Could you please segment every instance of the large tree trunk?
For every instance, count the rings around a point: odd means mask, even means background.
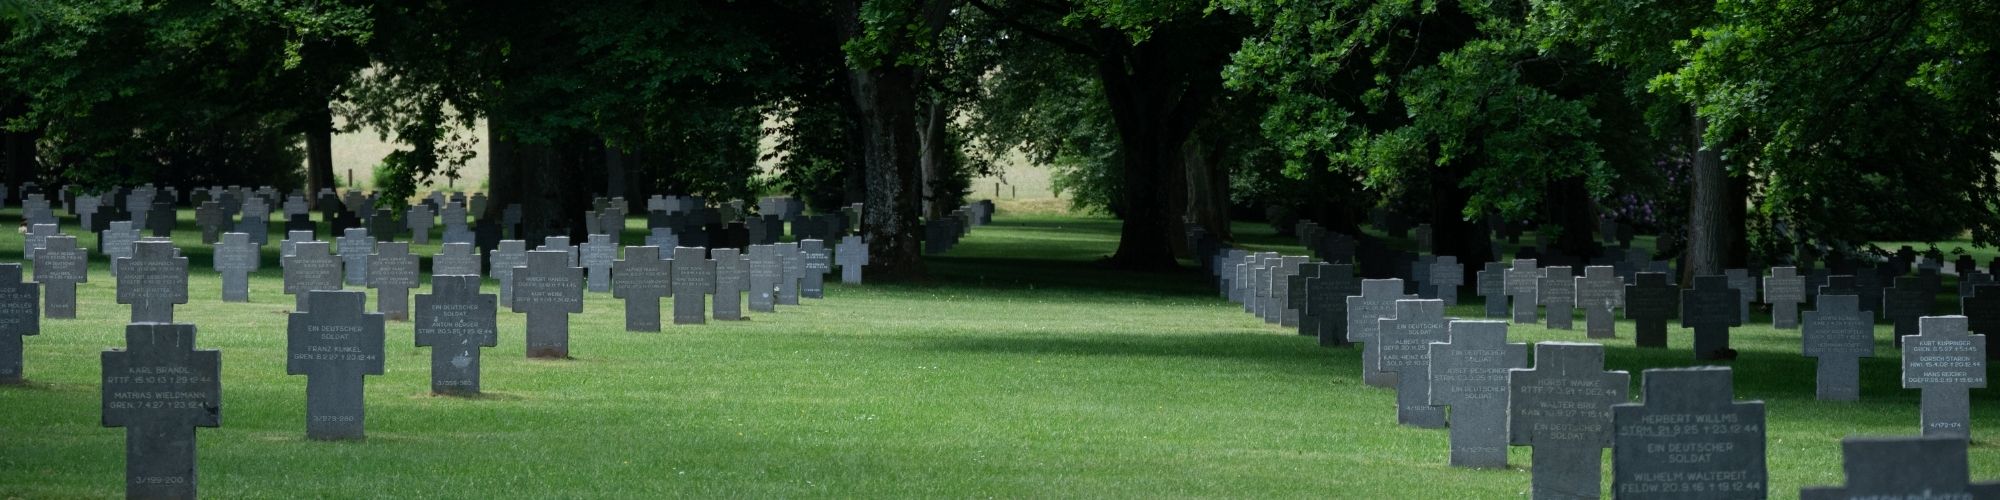
[[[920,76],[914,68],[886,63],[870,68],[849,68],[846,73],[864,143],[866,199],[862,217],[862,232],[870,247],[870,264],[863,269],[869,281],[917,281],[927,277],[919,239],[922,221],[918,217],[923,185],[918,156],[916,105]],[[837,28],[844,42],[867,36],[861,17],[861,0],[847,0],[834,6]],[[922,5],[920,19],[935,28],[943,22],[952,2],[932,1]]]
[[[1187,200],[1185,218],[1204,228],[1211,235],[1222,241],[1233,241],[1228,215],[1229,201],[1229,169],[1218,161],[1228,147],[1224,145],[1210,145],[1196,137],[1187,141],[1183,149],[1184,153],[1183,166],[1186,174]]]
[[[948,208],[955,206],[956,202],[946,202],[938,185],[942,181],[948,152],[945,139],[946,129],[946,109],[939,97],[933,96],[923,102],[923,119],[918,133],[921,144],[919,151],[922,179],[923,212],[926,219],[935,220],[946,216]]]
[[[1462,179],[1459,165],[1454,165],[1436,171],[1430,186],[1432,212],[1430,222],[1433,228],[1432,253],[1438,256],[1455,256],[1465,272],[1463,283],[1476,283],[1475,275],[1485,263],[1494,260],[1487,229],[1481,220],[1467,220],[1463,213],[1467,201],[1471,195],[1470,190],[1461,185]]]
[[[514,154],[515,144],[512,138],[501,133],[499,119],[489,119],[487,129],[488,195],[489,202],[484,212],[475,215],[478,219],[500,221],[506,206],[519,200],[522,195]]]
[[[604,166],[606,174],[606,183],[603,197],[625,197],[629,203],[635,201],[628,191],[626,175],[626,155],[624,149],[603,141],[602,145]],[[644,199],[637,200],[642,208]]]
[[[1729,193],[1724,198],[1727,209],[1727,218],[1724,226],[1725,238],[1725,253],[1724,264],[1729,268],[1749,268],[1749,246],[1747,238],[1748,220],[1747,222],[1750,195],[1749,190],[1749,180],[1744,176],[1728,176]]]
[[[1554,247],[1563,254],[1583,262],[1601,253],[1601,247],[1594,235],[1599,226],[1596,207],[1583,178],[1573,177],[1550,181],[1547,192],[1548,219],[1562,230],[1554,241]]]
[[[38,181],[41,171],[35,145],[39,138],[39,128],[22,131],[0,131],[0,135],[4,135],[4,151],[0,151],[0,158],[5,160],[4,168],[0,168],[0,174],[4,174],[8,189],[17,189],[22,183]],[[5,109],[0,111],[0,124],[9,121],[28,112],[28,105],[25,98],[5,103]],[[17,203],[18,197],[11,196],[6,200],[11,203]]]
[[[307,181],[305,198],[311,207],[318,210],[319,193],[322,189],[333,188],[337,183],[332,160],[331,139],[333,128],[331,113],[329,109],[316,109],[306,120],[305,126]]]
[[[1705,118],[1695,115],[1692,121],[1694,151],[1688,225],[1688,252],[1680,283],[1692,284],[1695,276],[1723,275],[1723,261],[1726,254],[1728,237],[1726,225],[1729,202],[1726,198],[1728,190],[1726,174],[1715,146],[1703,143],[1707,125]]]

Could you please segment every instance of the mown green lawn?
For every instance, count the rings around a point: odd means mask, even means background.
[[[273,246],[252,286],[255,304],[226,304],[191,226],[180,237],[193,268],[192,299],[176,316],[199,326],[198,345],[223,351],[223,427],[199,431],[202,493],[218,498],[393,496],[450,497],[658,497],[662,496],[1494,498],[1527,492],[1529,450],[1515,449],[1512,470],[1478,471],[1449,468],[1446,431],[1397,427],[1392,393],[1359,383],[1359,351],[1317,348],[1311,340],[1260,322],[1217,296],[1196,272],[1135,276],[1095,266],[1116,244],[1115,220],[1002,214],[946,256],[931,258],[932,284],[830,288],[826,298],[740,322],[668,327],[664,334],[622,332],[622,305],[608,294],[589,294],[586,313],[572,317],[572,361],[530,361],[522,355],[522,315],[501,313],[502,344],[486,351],[481,399],[429,396],[427,351],[414,347],[408,322],[389,326],[386,374],[368,379],[368,440],[329,444],[304,440],[304,377],[284,375],[284,324],[292,299],[282,295]],[[100,264],[81,294],[81,320],[46,321],[42,336],[27,338],[27,387],[0,387],[0,497],[107,497],[121,494],[123,430],[99,427],[98,351],[121,343],[127,307],[114,304],[110,277]],[[1775,497],[1792,497],[1801,485],[1838,483],[1843,435],[1908,435],[1917,432],[1917,392],[1899,389],[1897,355],[1885,339],[1863,367],[1863,403],[1815,403],[1812,360],[1800,357],[1797,333],[1753,326],[1735,330],[1737,395],[1769,403],[1771,487]],[[1622,324],[1607,357],[1612,368],[1632,371],[1635,397],[1643,368],[1692,365],[1688,330],[1672,329],[1673,349],[1642,351],[1631,347],[1631,324]],[[1974,392],[1973,476],[2000,479],[2000,453],[1987,441],[2000,426],[2000,406],[1989,391]],[[1580,318],[1575,332],[1515,326],[1517,341],[1583,340]],[[1243,239],[1283,247],[1266,226],[1240,225]],[[0,236],[0,262],[17,259],[20,236]],[[1453,315],[1478,316],[1479,306],[1469,290]]]

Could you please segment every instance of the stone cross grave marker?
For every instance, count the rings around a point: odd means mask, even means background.
[[[1859,305],[1863,311],[1871,311],[1868,315],[1871,322],[1875,319],[1872,310],[1867,303],[1866,297],[1861,297],[1861,293],[1855,285],[1854,277],[1850,275],[1828,275],[1825,284],[1815,288],[1815,297],[1827,295],[1853,295],[1861,298]]]
[[[1694,329],[1694,359],[1703,360],[1735,359],[1734,351],[1729,346],[1730,327],[1739,326],[1737,309],[1741,304],[1739,297],[1741,291],[1729,287],[1726,276],[1696,276],[1695,287],[1682,291],[1681,327]]]
[[[1276,309],[1274,302],[1272,284],[1283,263],[1283,256],[1272,252],[1257,269],[1256,282],[1252,285],[1256,288],[1255,295],[1254,314],[1261,319],[1274,324],[1272,312]]]
[[[299,241],[317,241],[312,233],[308,231],[289,231],[285,239],[281,240],[281,257],[295,254],[294,247],[295,243]],[[246,241],[249,241],[249,236],[246,232]],[[254,244],[256,242],[250,241]]]
[[[489,258],[490,275],[500,284],[500,305],[504,307],[511,307],[514,283],[513,276],[516,271],[527,264],[527,257],[524,240],[502,240]]]
[[[1463,265],[1458,262],[1456,256],[1437,256],[1430,266],[1430,279],[1437,291],[1437,296],[1447,307],[1458,306],[1459,287],[1463,285],[1464,277]]]
[[[473,245],[468,243],[445,243],[433,258],[432,263],[433,276],[456,276],[460,275],[475,276],[481,276],[481,264],[479,256],[474,251]]]
[[[48,237],[45,248],[40,251],[34,267],[33,275],[36,282],[41,283],[44,289],[45,317],[55,319],[73,319],[77,317],[76,286],[88,282],[88,254],[86,250],[78,247],[74,236],[58,236]]]
[[[369,287],[377,290],[377,311],[383,314],[388,320],[405,321],[409,319],[409,291],[421,286],[420,276],[421,260],[420,256],[409,254],[409,242],[386,242],[377,244],[376,253],[369,258]]]
[[[1635,282],[1625,286],[1625,317],[1634,320],[1636,345],[1640,347],[1665,348],[1667,337],[1667,320],[1673,317],[1680,308],[1681,290],[1668,282],[1663,273],[1642,272],[1634,274]]]
[[[1534,369],[1511,369],[1509,380],[1509,441],[1515,446],[1532,446],[1532,490],[1536,498],[1596,498],[1600,494],[1602,450],[1612,444],[1612,405],[1627,402],[1630,376],[1624,371],[1603,371],[1604,347],[1598,344],[1558,342],[1543,342],[1535,345]]]
[[[1950,436],[1911,436],[1907,437],[1877,438],[1848,437],[1842,441],[1845,486],[1803,488],[1799,495],[1802,500],[1896,499],[1982,499],[2000,497],[2000,483],[1971,483],[1967,456],[1968,440]]]
[[[514,312],[526,314],[527,334],[526,355],[531,358],[546,358],[565,359],[569,357],[568,340],[569,315],[583,312],[583,287],[582,270],[570,263],[568,253],[560,250],[539,250],[528,252],[525,266],[514,269],[512,278],[514,282],[512,308]]]
[[[61,235],[58,225],[53,224],[34,224],[24,236],[23,249],[23,259],[30,262],[35,261],[39,251],[47,247],[47,242],[50,237]]]
[[[804,253],[799,248],[797,242],[792,243],[781,243],[777,245],[778,251],[782,264],[782,271],[777,292],[776,303],[780,305],[799,305],[804,272]]]
[[[742,294],[748,286],[748,261],[737,248],[719,248],[711,250],[715,268],[715,288],[712,303],[713,314],[716,320],[744,320],[742,308]]]
[[[115,263],[120,259],[132,257],[133,253],[133,245],[140,238],[138,230],[133,227],[131,221],[114,221],[109,223],[108,229],[101,233],[98,243],[100,252],[110,261]],[[109,267],[114,277],[118,274],[119,268],[114,265]]]
[[[432,279],[432,294],[418,294],[415,299],[414,321],[414,342],[417,347],[431,347],[431,392],[438,394],[471,395],[480,393],[480,370],[481,348],[497,346],[497,308],[495,295],[480,293],[481,278],[475,275],[441,275]]]
[[[203,202],[196,210],[196,222],[201,231],[202,243],[207,244],[214,244],[222,231],[225,222],[223,210],[220,203],[215,201]]]
[[[126,349],[107,349],[101,353],[101,422],[104,427],[125,427],[125,491],[128,498],[197,498],[196,427],[219,427],[221,395],[219,350],[194,350],[196,326],[185,324],[141,323],[126,326]]]
[[[1763,281],[1763,291],[1764,301],[1772,307],[1773,327],[1779,329],[1789,329],[1798,328],[1798,306],[1805,301],[1805,279],[1797,274],[1797,267],[1773,267]]]
[[[1303,295],[1306,290],[1291,288],[1292,277],[1299,274],[1301,267],[1308,262],[1309,258],[1302,256],[1287,256],[1282,258],[1279,269],[1272,282],[1274,301],[1272,307],[1274,316],[1278,324],[1285,327],[1294,327],[1298,325],[1301,310],[1293,300],[1294,295]]]
[[[1585,276],[1573,278],[1576,291],[1577,305],[1585,310],[1586,322],[1586,334],[1588,338],[1615,338],[1615,310],[1624,306],[1624,283],[1611,266],[1590,266],[1585,269]]]
[[[295,296],[295,311],[302,312],[308,311],[311,304],[309,291],[337,291],[342,289],[343,277],[342,261],[329,254],[326,242],[299,242],[294,244],[294,255],[282,257],[284,293]]]
[[[842,283],[847,284],[861,284],[863,276],[862,270],[868,261],[868,248],[860,236],[850,235],[842,238],[840,243],[836,247],[836,260],[842,271],[841,275]]]
[[[1989,286],[1976,287],[1973,296],[1961,299],[1961,315],[1966,316],[1971,332],[1982,335],[1992,332],[2000,333],[2000,286]],[[1991,351],[1988,356],[1995,355]]]
[[[830,269],[831,260],[830,249],[826,248],[823,241],[818,239],[809,239],[799,242],[799,247],[802,254],[802,263],[804,271],[800,285],[800,296],[807,298],[824,298],[824,276]]]
[[[1429,385],[1429,404],[1439,407],[1450,406],[1450,464],[1457,467],[1502,468],[1507,467],[1507,445],[1508,377],[1511,369],[1527,368],[1527,345],[1506,342],[1508,323],[1501,321],[1452,321],[1449,325],[1449,341],[1430,343]]]
[[[716,289],[716,263],[706,257],[707,250],[700,247],[676,247],[674,251],[674,264],[672,268],[672,284],[674,300],[674,324],[704,324],[706,320],[706,297]]]
[[[1882,316],[1892,321],[1894,326],[1895,345],[1900,345],[1903,337],[1917,333],[1919,317],[1928,315],[1936,296],[1936,291],[1925,284],[1923,278],[1914,276],[1899,276],[1894,279],[1894,286],[1883,292]]]
[[[1431,255],[1417,254],[1413,261],[1397,261],[1398,272],[1403,273],[1403,266],[1407,266],[1407,281],[1415,285],[1414,293],[1423,298],[1437,298],[1437,291],[1430,275],[1431,267],[1435,262],[1436,257]]]
[[[646,246],[653,246],[665,249],[670,249],[679,246],[679,239],[672,229],[663,227],[661,228],[652,228],[650,233],[645,239]],[[662,260],[671,259],[671,251],[661,255]]]
[[[1858,268],[1853,278],[1853,287],[1861,298],[1861,308],[1877,315],[1881,312],[1883,281],[1881,268],[1871,267]]]
[[[1403,282],[1399,279],[1373,279],[1361,281],[1359,295],[1345,297],[1347,305],[1347,342],[1363,344],[1362,369],[1364,381],[1367,385],[1388,388],[1394,386],[1394,377],[1382,371],[1380,354],[1374,345],[1377,341],[1381,319],[1394,318],[1396,313],[1396,300],[1417,299],[1416,295],[1403,295]]]
[[[1974,271],[1972,272],[1960,275],[1958,290],[1958,295],[1960,299],[1971,297],[1979,286],[1995,285],[1996,283],[1994,275],[1984,272]]]
[[[305,215],[309,215],[310,210],[305,198],[301,195],[295,194],[286,198],[282,206],[282,209],[288,220],[294,216]]]
[[[1397,419],[1399,424],[1422,428],[1443,428],[1447,426],[1444,409],[1431,403],[1430,396],[1433,386],[1428,376],[1430,365],[1430,347],[1432,343],[1449,341],[1449,335],[1443,302],[1437,299],[1395,301],[1395,319],[1379,319],[1377,339],[1367,347],[1376,351],[1381,371],[1393,375],[1396,381]]]
[[[1855,401],[1859,399],[1859,358],[1874,357],[1873,322],[1858,309],[1858,297],[1851,295],[1822,295],[1815,310],[1806,312],[1802,335],[1803,355],[1817,359],[1816,399],[1824,401]]]
[[[22,336],[39,335],[41,314],[37,307],[41,302],[39,283],[23,281],[22,265],[17,263],[0,263],[0,385],[16,385],[22,383],[24,346]]]
[[[78,217],[80,226],[87,232],[96,227],[94,217],[98,210],[101,202],[99,196],[87,195],[83,195],[75,197],[75,213]]]
[[[379,242],[386,242],[395,241],[402,230],[395,222],[393,212],[388,209],[384,208],[376,210],[367,222],[368,233]]]
[[[587,289],[592,292],[610,292],[612,287],[611,269],[617,259],[619,250],[618,242],[610,234],[590,234],[587,241],[580,247],[580,263],[587,271]]]
[[[1302,336],[1317,336],[1317,322],[1314,314],[1307,308],[1309,291],[1308,285],[1311,279],[1317,277],[1322,268],[1320,263],[1308,262],[1300,265],[1298,271],[1287,278],[1287,308],[1298,312],[1297,319],[1291,326],[1295,327],[1298,334]]]
[[[1504,275],[1506,294],[1512,301],[1512,318],[1515,323],[1537,323],[1538,305],[1537,291],[1540,283],[1541,273],[1534,259],[1515,259]]]
[[[160,200],[152,203],[144,213],[145,225],[153,237],[170,237],[176,225],[176,209],[173,203],[167,200]]]
[[[241,232],[246,233],[251,241],[260,245],[268,244],[269,232],[269,211],[267,206],[260,198],[251,198],[242,204],[242,216],[234,228],[235,232]]]
[[[542,251],[552,250],[565,252],[567,261],[570,267],[580,267],[580,259],[579,250],[575,245],[571,245],[569,237],[563,236],[551,236],[545,238],[543,244],[535,250]]]
[[[1497,262],[1486,262],[1481,270],[1476,273],[1476,293],[1484,299],[1485,317],[1490,318],[1505,318],[1509,317],[1505,280],[1506,269],[1504,264]]]
[[[1535,296],[1541,304],[1546,306],[1548,310],[1547,326],[1551,329],[1569,330],[1573,328],[1574,309],[1577,302],[1577,279],[1569,266],[1550,266],[1543,269],[1543,275],[1539,280]]]
[[[261,266],[261,255],[260,248],[250,242],[248,234],[231,232],[223,234],[220,241],[215,247],[213,257],[215,270],[221,275],[222,283],[221,297],[224,302],[250,302],[248,274],[258,271]]]
[[[1311,334],[1316,337],[1320,347],[1349,346],[1348,297],[1361,295],[1361,280],[1354,275],[1354,266],[1350,264],[1320,264],[1316,275],[1306,282],[1306,307],[1314,327]],[[1308,321],[1302,321],[1303,328]]]
[[[776,245],[767,244],[749,246],[748,310],[755,312],[773,312],[775,308],[775,292],[782,278],[783,260]]]
[[[131,305],[131,322],[172,323],[174,305],[188,303],[188,274],[187,259],[179,255],[173,243],[165,241],[135,241],[132,257],[118,260],[114,266],[121,268],[116,280],[116,299],[118,303]]]
[[[1906,338],[1902,348],[1903,388],[1921,390],[1920,414],[1923,435],[1948,435],[1966,437],[1971,435],[1969,389],[1986,387],[1986,334],[1969,334],[1967,317],[1963,316],[1935,316],[1921,318],[1920,334]]]
[[[632,332],[657,332],[661,330],[661,298],[670,295],[671,262],[659,258],[660,247],[648,246],[636,246],[625,248],[625,258],[616,261],[611,270],[612,291],[615,297],[625,301],[625,330]]]
[[[344,284],[355,286],[365,286],[369,283],[367,277],[369,268],[368,263],[369,256],[373,254],[376,241],[365,228],[347,228],[342,236],[336,238],[339,248],[339,256],[344,262]]]
[[[405,225],[411,232],[411,240],[417,244],[428,244],[430,232],[434,223],[434,215],[430,206],[421,204],[410,207],[407,211]]]
[[[310,291],[304,294],[311,303],[309,312],[289,313],[287,336],[287,375],[306,375],[306,420],[307,438],[315,440],[357,440],[365,438],[365,376],[383,374],[384,319],[381,314],[364,312],[366,294],[360,291]]]
[[[1735,401],[1731,368],[1711,366],[1673,369],[1648,369],[1642,373],[1642,403],[1622,403],[1612,407],[1613,447],[1612,492],[1620,499],[1661,498],[1762,499],[1767,497],[1766,436],[1766,413],[1763,401]]]
[[[1735,326],[1742,326],[1750,323],[1750,312],[1751,304],[1757,295],[1757,280],[1750,275],[1748,269],[1725,269],[1725,276],[1728,287],[1737,291],[1738,306],[1737,310],[1738,318]]]

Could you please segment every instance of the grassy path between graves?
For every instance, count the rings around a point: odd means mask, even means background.
[[[523,360],[521,315],[501,313],[501,346],[486,351],[482,399],[430,397],[427,351],[413,347],[409,323],[390,324],[386,374],[368,380],[368,441],[325,444],[303,440],[304,378],[283,374],[284,328],[290,298],[281,294],[274,239],[248,305],[219,302],[220,283],[184,212],[180,242],[191,261],[193,299],[176,316],[199,326],[198,345],[223,351],[224,427],[199,431],[201,491],[214,498],[396,497],[657,497],[664,496],[1493,498],[1526,492],[1528,450],[1514,449],[1511,470],[1463,470],[1447,467],[1447,432],[1397,427],[1392,393],[1360,384],[1357,350],[1330,350],[1255,319],[1213,294],[1198,273],[1134,275],[1102,271],[1093,263],[1116,246],[1117,222],[1107,219],[1001,214],[949,254],[929,260],[937,282],[922,286],[830,286],[827,298],[740,322],[669,328],[659,335],[622,332],[622,305],[608,294],[589,294],[586,313],[572,318],[572,362]],[[80,287],[82,319],[45,322],[43,335],[26,339],[27,387],[0,387],[0,497],[115,497],[121,493],[123,430],[99,427],[98,352],[121,343],[127,308],[116,304],[101,258],[89,284]],[[1841,436],[1910,434],[1917,430],[1917,393],[1898,388],[1898,359],[1886,340],[1863,366],[1863,403],[1813,402],[1813,363],[1798,355],[1797,334],[1753,326],[1735,330],[1737,396],[1768,401],[1773,496],[1794,497],[1800,485],[1838,483]],[[1975,391],[1974,477],[2000,479],[1999,405],[1991,391]],[[1608,354],[1611,367],[1637,372],[1643,368],[1690,365],[1688,331],[1672,328],[1672,351],[1632,349],[1628,322]],[[1259,248],[1298,250],[1263,226],[1243,224],[1238,235]],[[1582,332],[1516,326],[1515,341],[1582,340]],[[0,262],[17,260],[21,237],[0,237]],[[1478,315],[1475,301],[1450,310],[1458,316]]]

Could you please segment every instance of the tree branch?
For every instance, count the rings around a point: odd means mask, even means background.
[[[969,4],[1004,24],[1031,37],[1050,43],[1066,51],[1079,55],[1096,58],[1100,53],[1089,45],[1071,38],[1032,26],[1004,13],[984,0],[969,0]]]

